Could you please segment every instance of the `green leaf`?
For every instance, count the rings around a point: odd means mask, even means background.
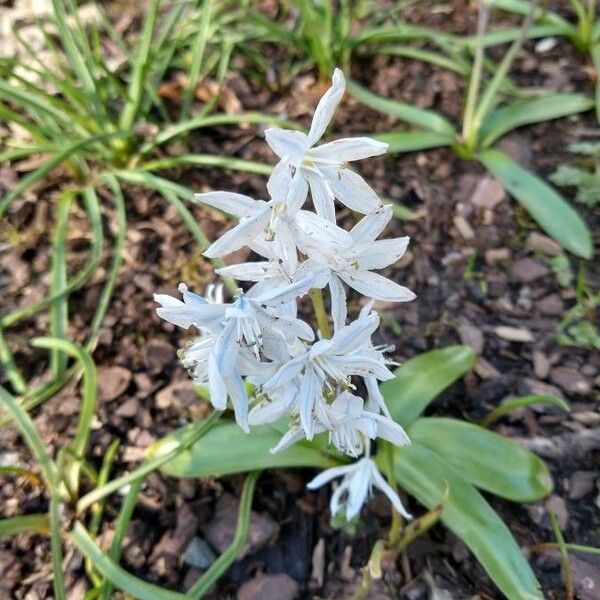
[[[329,467],[340,463],[307,443],[298,443],[286,450],[273,454],[269,450],[276,445],[281,437],[281,433],[272,426],[253,427],[251,434],[244,433],[237,424],[230,422],[216,424],[211,430],[188,449],[180,453],[172,460],[161,466],[161,470],[168,475],[179,477],[196,477],[237,473],[260,469],[288,467]],[[148,457],[153,458],[173,448],[189,429],[189,425],[176,431],[172,434],[158,441],[150,447]]]
[[[437,133],[446,134],[450,136],[455,136],[456,134],[454,127],[447,119],[435,112],[419,108],[407,103],[395,100],[387,99],[372,93],[352,80],[347,81],[347,89],[352,93],[355,98],[370,108],[389,115],[417,126]]]
[[[461,476],[470,483],[493,494],[517,502],[530,502],[540,500],[552,491],[552,478],[544,462],[533,453],[524,449],[513,441],[474,424],[450,418],[420,418],[408,429],[411,440],[429,448],[460,472]]]
[[[592,45],[590,52],[593,64],[596,71],[595,100],[597,122],[600,124],[600,42],[597,42]],[[596,36],[600,35],[600,19],[598,19],[595,24],[594,29]]]
[[[130,574],[115,563],[97,546],[81,523],[76,522],[68,537],[84,556],[91,561],[95,569],[109,580],[117,587],[135,598],[142,598],[146,600],[189,600],[190,596],[180,593],[167,590],[142,580]]]
[[[484,120],[480,134],[480,143],[482,147],[487,148],[495,141],[511,130],[524,125],[541,122],[566,116],[589,110],[594,107],[594,101],[583,94],[556,94],[549,96],[519,101],[498,109],[494,111]]]
[[[392,416],[396,421],[405,427],[409,427],[419,416],[438,394],[471,369],[474,364],[476,356],[472,349],[466,346],[451,346],[446,348],[423,353],[407,361],[395,371],[395,378],[381,384],[380,388]]]
[[[6,537],[23,533],[49,533],[49,520],[47,515],[43,514],[32,514],[2,519],[0,519],[0,539]]]
[[[592,244],[591,235],[585,223],[573,208],[552,188],[536,176],[524,169],[499,150],[487,150],[478,154],[477,158],[485,165],[487,169],[503,183],[507,191],[526,208],[531,215],[542,228],[565,249],[584,258],[590,258],[592,254]]]
[[[533,405],[541,405],[545,404],[554,406],[567,412],[570,412],[570,406],[562,399],[554,396],[544,395],[529,395],[524,397],[510,398],[504,401],[487,415],[479,424],[483,427],[488,427],[498,419],[516,409]]]
[[[538,600],[543,598],[535,576],[508,528],[479,492],[437,454],[418,443],[396,449],[394,463],[398,484],[430,510],[443,501],[447,489],[448,496],[444,503],[441,521],[459,537],[469,548],[497,586],[509,600]]]
[[[376,134],[370,136],[382,142],[389,144],[388,153],[398,153],[409,152],[437,147],[450,146],[455,142],[454,137],[448,134],[442,134],[434,132],[424,131],[411,131],[407,132],[395,132]]]

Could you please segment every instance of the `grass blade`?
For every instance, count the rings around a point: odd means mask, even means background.
[[[60,296],[50,307],[50,336],[57,338],[66,339],[68,323],[68,306],[67,297],[64,291],[67,284],[66,253],[66,248],[69,214],[75,192],[70,190],[61,194],[58,203],[56,224],[51,261],[51,277],[50,294]],[[67,356],[57,349],[52,349],[50,356],[50,370],[53,378],[61,377],[66,370]]]
[[[60,500],[56,491],[53,491],[50,500],[49,514],[51,543],[51,548],[53,567],[53,582],[54,596],[55,600],[66,600],[66,594],[64,574],[62,563],[63,557],[61,535],[61,521]]]
[[[93,418],[95,410],[97,394],[97,379],[96,368],[90,353],[73,343],[63,339],[43,337],[33,339],[31,344],[35,347],[59,351],[76,359],[83,371],[83,388],[82,401],[79,419],[74,439],[71,445],[76,461],[65,470],[65,480],[69,490],[77,493],[79,486],[79,476],[81,468],[81,463],[85,457]]]
[[[487,148],[506,133],[521,126],[555,119],[586,111],[594,107],[594,101],[583,94],[552,94],[554,95],[520,101],[493,111],[482,124],[480,135],[480,148]]]
[[[516,398],[511,398],[502,402],[499,406],[494,409],[483,419],[479,422],[481,427],[488,427],[499,419],[513,411],[520,408],[538,405],[547,405],[554,406],[566,412],[570,412],[570,406],[562,399],[554,396],[542,395],[529,395]]]
[[[22,394],[26,392],[27,388],[27,384],[20,370],[16,364],[12,353],[4,336],[2,328],[0,326],[0,364],[3,367],[4,371],[14,390],[18,394]]]
[[[144,22],[144,26],[139,44],[139,50],[134,64],[131,79],[128,90],[128,98],[123,108],[120,119],[120,129],[130,133],[136,118],[141,101],[146,81],[150,60],[150,54],[154,32],[156,24],[160,0],[150,0]]]
[[[123,543],[129,523],[136,505],[138,496],[143,484],[144,479],[138,479],[131,484],[128,492],[124,500],[115,525],[115,529],[111,545],[108,552],[108,556],[115,564],[119,563],[123,548]],[[112,583],[106,578],[100,589],[99,596],[101,600],[110,600],[113,587]]]
[[[407,103],[384,98],[373,93],[353,81],[348,80],[347,87],[354,97],[362,103],[371,108],[422,128],[437,133],[453,136],[456,134],[454,127],[448,120],[435,112],[419,108]]]
[[[591,50],[591,55],[596,74],[595,96],[596,116],[598,122],[600,125],[600,40],[592,45]],[[596,24],[596,25],[600,25],[600,18]]]
[[[187,593],[190,598],[202,598],[214,585],[233,563],[244,546],[249,533],[252,502],[254,492],[260,471],[249,473],[245,480],[241,495],[236,529],[233,541],[202,576],[197,580]]]
[[[168,157],[147,162],[138,166],[142,170],[150,171],[167,169],[184,165],[190,165],[200,167],[218,167],[228,169],[263,175],[269,175],[272,171],[272,166],[257,162],[248,160],[214,155],[200,154],[185,154],[177,156]]]
[[[49,533],[50,529],[48,516],[44,514],[32,514],[3,519],[0,519],[0,539],[6,537],[23,533],[38,533],[45,534]]]
[[[82,150],[86,147],[111,138],[125,137],[124,132],[114,132],[111,133],[92,136],[68,145],[61,151],[57,153],[40,167],[23,178],[19,182],[11,191],[4,196],[0,202],[0,218],[2,218],[12,203],[26,191],[31,187],[46,177],[51,172],[68,158]]]
[[[84,204],[90,221],[91,233],[91,255],[85,265],[68,283],[60,292],[51,295],[36,303],[16,310],[0,318],[0,328],[7,327],[44,309],[59,299],[85,284],[94,272],[100,261],[103,245],[103,235],[100,209],[97,196],[93,188],[87,187],[84,191]]]
[[[541,227],[564,248],[576,255],[585,258],[590,258],[593,251],[592,241],[590,232],[585,223],[573,208],[552,188],[533,174],[525,170],[503,153],[497,150],[487,150],[478,154],[477,157],[492,174],[500,180],[511,195],[522,204]]]
[[[133,576],[116,564],[97,546],[81,523],[77,522],[68,536],[70,540],[88,560],[94,564],[95,569],[109,580],[118,588],[136,598],[144,598],[144,600],[190,600],[188,595],[166,590]]]
[[[186,120],[194,97],[196,87],[198,80],[209,35],[209,30],[211,15],[213,8],[213,0],[204,0],[202,7],[202,12],[199,27],[194,39],[192,47],[192,60],[186,84],[183,92],[181,104],[180,121]]]
[[[39,464],[44,478],[49,490],[54,493],[57,487],[57,472],[56,467],[46,450],[41,438],[38,433],[30,417],[25,411],[7,391],[0,387],[0,402],[5,405],[7,409],[12,416],[26,444]]]
[[[447,134],[443,134],[427,131],[411,131],[407,132],[374,133],[369,136],[388,144],[388,153],[401,153],[446,146],[451,146],[455,140],[453,136]]]
[[[186,432],[186,436],[180,438],[179,444],[163,454],[147,459],[137,468],[133,471],[127,474],[112,480],[104,486],[96,488],[78,500],[76,509],[78,514],[80,514],[100,499],[116,491],[125,486],[142,479],[152,472],[173,459],[200,439],[212,426],[220,418],[220,413],[214,412],[200,422],[196,423]]]

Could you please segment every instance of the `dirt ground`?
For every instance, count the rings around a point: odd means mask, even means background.
[[[523,442],[546,459],[555,479],[555,492],[543,503],[524,506],[489,498],[524,548],[553,539],[546,508],[556,511],[567,541],[600,547],[599,501],[600,431],[600,353],[557,345],[555,332],[565,310],[574,304],[574,283],[562,287],[546,260],[559,251],[478,163],[461,160],[445,149],[372,159],[357,166],[380,194],[412,210],[411,220],[394,220],[387,234],[411,235],[410,253],[386,274],[417,292],[418,299],[409,305],[379,305],[382,318],[381,341],[395,345],[394,357],[399,363],[420,352],[457,343],[471,344],[479,356],[474,372],[445,392],[431,407],[429,413],[478,420],[508,396],[547,392],[568,399],[573,412],[525,409],[502,420],[495,430]],[[122,440],[114,475],[130,470],[142,459],[147,445],[189,420],[206,414],[175,354],[186,336],[156,316],[152,295],[156,291],[174,292],[180,280],[199,292],[215,277],[184,225],[161,198],[132,187],[127,189],[128,232],[124,266],[94,356],[99,367],[100,399],[90,447],[98,465],[112,439]],[[372,544],[388,527],[388,507],[376,496],[364,512],[364,521],[355,536],[330,527],[327,489],[309,493],[304,486],[313,473],[298,470],[264,472],[255,495],[251,545],[210,597],[276,598],[247,585],[241,597],[240,586],[258,573],[287,575],[297,583],[298,597],[347,598],[355,589]],[[216,551],[227,545],[235,520],[242,478],[177,481],[155,473],[148,478],[127,536],[122,564],[129,572],[162,585],[184,590],[200,572],[180,559],[194,535],[203,538]],[[461,542],[439,525],[409,547],[399,564],[390,566],[372,598],[426,599],[432,587],[448,591],[448,598],[499,598],[497,590]],[[47,292],[56,185],[64,175],[59,172],[18,203],[4,228],[19,242],[4,246],[0,256],[0,284],[3,311],[32,303]],[[451,73],[400,58],[363,56],[354,61],[351,76],[378,93],[437,110],[458,122],[465,82]],[[499,142],[508,154],[543,177],[549,175],[560,163],[573,161],[566,149],[570,141],[598,138],[600,131],[592,113],[518,130]],[[0,598],[43,598],[51,596],[51,563],[47,538],[24,535],[0,542]],[[550,52],[540,53],[528,42],[512,76],[519,85],[592,93],[592,72],[589,61],[562,41]],[[241,74],[231,74],[227,85],[245,110],[257,109],[307,122],[323,89],[309,73],[277,92],[255,89]],[[188,136],[186,151],[231,155],[274,163],[259,127],[219,128]],[[72,435],[79,404],[78,387],[73,383],[34,412],[45,443],[57,448]],[[168,175],[198,191],[223,188],[260,197],[264,190],[264,177],[208,169],[180,169]],[[363,107],[348,95],[336,118],[331,137],[401,129],[403,125]],[[41,315],[6,333],[27,377],[40,377],[44,368],[42,352],[31,348],[27,341],[46,329],[48,315]],[[3,517],[44,510],[47,502],[38,489],[13,477],[1,476],[0,501]],[[106,272],[103,267],[86,287],[70,297],[71,338],[82,341]],[[574,554],[571,562],[578,598],[598,598],[600,559]],[[549,600],[565,597],[557,554],[531,554],[531,562]],[[74,273],[86,260],[89,234],[82,210],[80,222],[69,233],[69,265]],[[79,555],[67,551],[64,567],[72,599],[82,598],[86,578]],[[3,428],[0,453],[30,465],[30,458],[14,428]],[[473,31],[473,20],[456,11],[427,17],[448,29]],[[192,208],[210,240],[229,225],[221,216]],[[534,341],[521,344],[501,338],[494,330],[499,324],[529,331]],[[109,540],[122,497],[109,497],[101,540]],[[588,285],[600,287],[600,265],[596,257],[587,263]],[[599,216],[578,206],[597,238]],[[105,224],[111,231],[113,207],[108,194],[103,204]],[[0,186],[10,187],[11,174],[3,170]],[[279,580],[279,590],[295,587],[289,578]],[[417,514],[424,509],[411,499],[408,507]],[[575,273],[580,262],[570,257]],[[347,212],[346,225],[355,218]]]

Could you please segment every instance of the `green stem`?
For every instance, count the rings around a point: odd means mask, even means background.
[[[328,316],[325,308],[322,289],[312,288],[309,293],[311,300],[314,309],[318,327],[322,337],[327,339],[331,338],[331,331],[328,320]]]
[[[398,493],[395,474],[394,463],[394,446],[391,442],[383,441],[384,449],[385,469],[388,482],[396,494]],[[394,548],[401,536],[404,523],[403,518],[392,505],[392,518],[389,535],[389,546]]]
[[[485,0],[480,0],[478,19],[474,61],[468,89],[463,118],[463,127],[462,132],[463,142],[468,145],[473,135],[473,122],[480,88],[484,57],[484,37],[489,17],[489,8]]]
[[[196,582],[187,593],[191,598],[201,598],[207,593],[234,561],[245,544],[248,534],[250,523],[252,501],[257,481],[261,471],[256,471],[249,474],[245,480],[241,496],[236,530],[234,538],[230,545],[201,577]]]

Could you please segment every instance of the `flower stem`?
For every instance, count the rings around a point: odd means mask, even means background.
[[[388,482],[396,494],[398,492],[396,484],[396,479],[394,469],[394,446],[392,443],[385,441],[380,442],[384,445],[385,469]],[[392,507],[392,518],[389,535],[389,546],[393,548],[400,538],[404,523],[402,517],[394,507]]]
[[[328,319],[328,316],[325,308],[322,289],[312,288],[309,293],[316,317],[318,328],[321,334],[322,338],[331,338],[331,332]]]

